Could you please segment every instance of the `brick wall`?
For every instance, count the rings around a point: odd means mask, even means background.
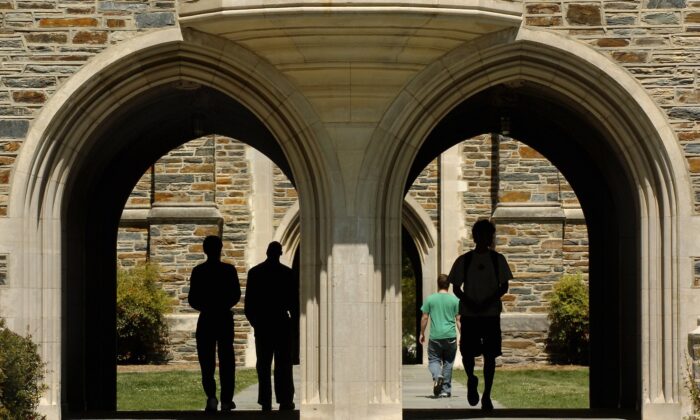
[[[297,200],[297,193],[291,182],[277,166],[273,166],[273,224],[274,228],[278,228],[281,221],[290,208]]]
[[[168,0],[138,1],[28,0],[0,0],[0,105],[0,216],[6,215],[11,170],[32,120],[61,83],[77,71],[91,58],[108,47],[147,31],[176,24],[176,2]]]
[[[436,228],[439,228],[439,159],[433,159],[421,172],[409,189],[409,194],[417,201],[430,217]]]
[[[700,99],[697,70],[700,59],[700,39],[697,35],[700,30],[700,2],[689,0],[595,1],[549,1],[545,2],[525,0],[525,26],[543,28],[562,33],[586,43],[607,56],[629,71],[644,87],[669,117],[685,152],[695,194],[695,211],[700,211]]]
[[[461,173],[462,180],[466,183],[466,188],[462,195],[462,209],[464,220],[464,224],[471,233],[471,226],[478,220],[484,218],[490,218],[493,213],[496,204],[497,180],[494,176],[493,168],[497,161],[498,150],[494,148],[494,143],[491,135],[481,135],[462,142],[460,148],[463,162]],[[461,253],[468,251],[473,247],[473,243],[470,232],[468,237],[463,238]]]

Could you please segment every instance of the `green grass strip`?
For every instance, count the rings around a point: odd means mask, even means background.
[[[201,385],[201,377],[199,371],[167,371],[165,372],[141,372],[117,373],[117,410],[122,411],[138,411],[169,410],[178,411],[203,410],[206,398]],[[257,375],[255,369],[248,369],[238,368],[236,372],[236,384],[235,389],[236,393],[253,384],[257,383]]]
[[[553,369],[502,370],[497,367],[492,392],[492,398],[508,408],[589,408],[589,377],[588,368],[567,368],[559,370]],[[466,374],[462,368],[453,371],[453,379],[466,385]],[[483,392],[483,375],[481,370],[475,372],[479,378],[479,393]]]

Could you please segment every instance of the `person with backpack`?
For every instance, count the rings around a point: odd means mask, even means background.
[[[509,281],[513,276],[506,259],[503,255],[493,250],[495,227],[489,220],[479,220],[473,225],[472,234],[475,245],[475,249],[458,257],[452,267],[448,277],[449,282],[453,285],[453,292],[460,300],[460,314],[461,328],[460,351],[468,379],[467,386],[468,390],[467,399],[470,406],[476,406],[480,400],[478,390],[478,378],[474,375],[475,357],[483,355],[484,390],[481,399],[481,409],[492,410],[491,391],[495,374],[496,358],[502,354],[501,341],[500,314],[502,310],[501,297],[508,291]]]

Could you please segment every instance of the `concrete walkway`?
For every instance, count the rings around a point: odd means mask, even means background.
[[[452,398],[435,398],[432,393],[432,381],[427,366],[417,365],[403,365],[402,370],[403,396],[403,408],[408,409],[449,409],[454,408],[469,409],[480,409],[480,404],[475,407],[470,407],[466,401],[467,393],[466,386],[453,381]],[[258,410],[261,408],[257,403],[258,384],[254,384],[238,393],[234,399],[238,410]],[[300,378],[299,366],[294,366],[294,375],[295,389],[300,390]],[[299,408],[299,392],[296,392],[294,401]],[[504,408],[497,401],[493,401],[494,408]],[[277,405],[273,403],[273,409],[277,410]],[[484,389],[481,383],[479,388]]]

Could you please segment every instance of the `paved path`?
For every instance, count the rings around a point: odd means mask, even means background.
[[[404,365],[402,369],[403,395],[403,408],[408,409],[432,409],[465,408],[480,409],[480,404],[475,407],[470,407],[466,401],[467,391],[466,386],[453,381],[452,385],[453,389],[451,398],[435,398],[432,393],[432,381],[427,366],[417,365]],[[239,410],[257,410],[261,408],[257,403],[258,384],[254,384],[238,393],[234,399]],[[300,390],[300,375],[299,366],[294,366],[294,381],[296,390]],[[299,408],[299,391],[296,392],[294,402]],[[504,408],[497,401],[493,401],[494,408]],[[273,403],[273,409],[277,410],[277,405]]]
[[[452,394],[451,398],[434,398],[432,391],[432,379],[427,366],[417,365],[403,365],[402,370],[403,400],[403,409],[441,409],[458,408],[465,409],[469,408],[474,409],[480,409],[480,404],[474,407],[469,406],[467,402],[467,389],[465,385],[454,381],[452,383]],[[503,408],[503,406],[493,399],[492,401],[495,408]],[[481,393],[483,385],[479,384]]]

